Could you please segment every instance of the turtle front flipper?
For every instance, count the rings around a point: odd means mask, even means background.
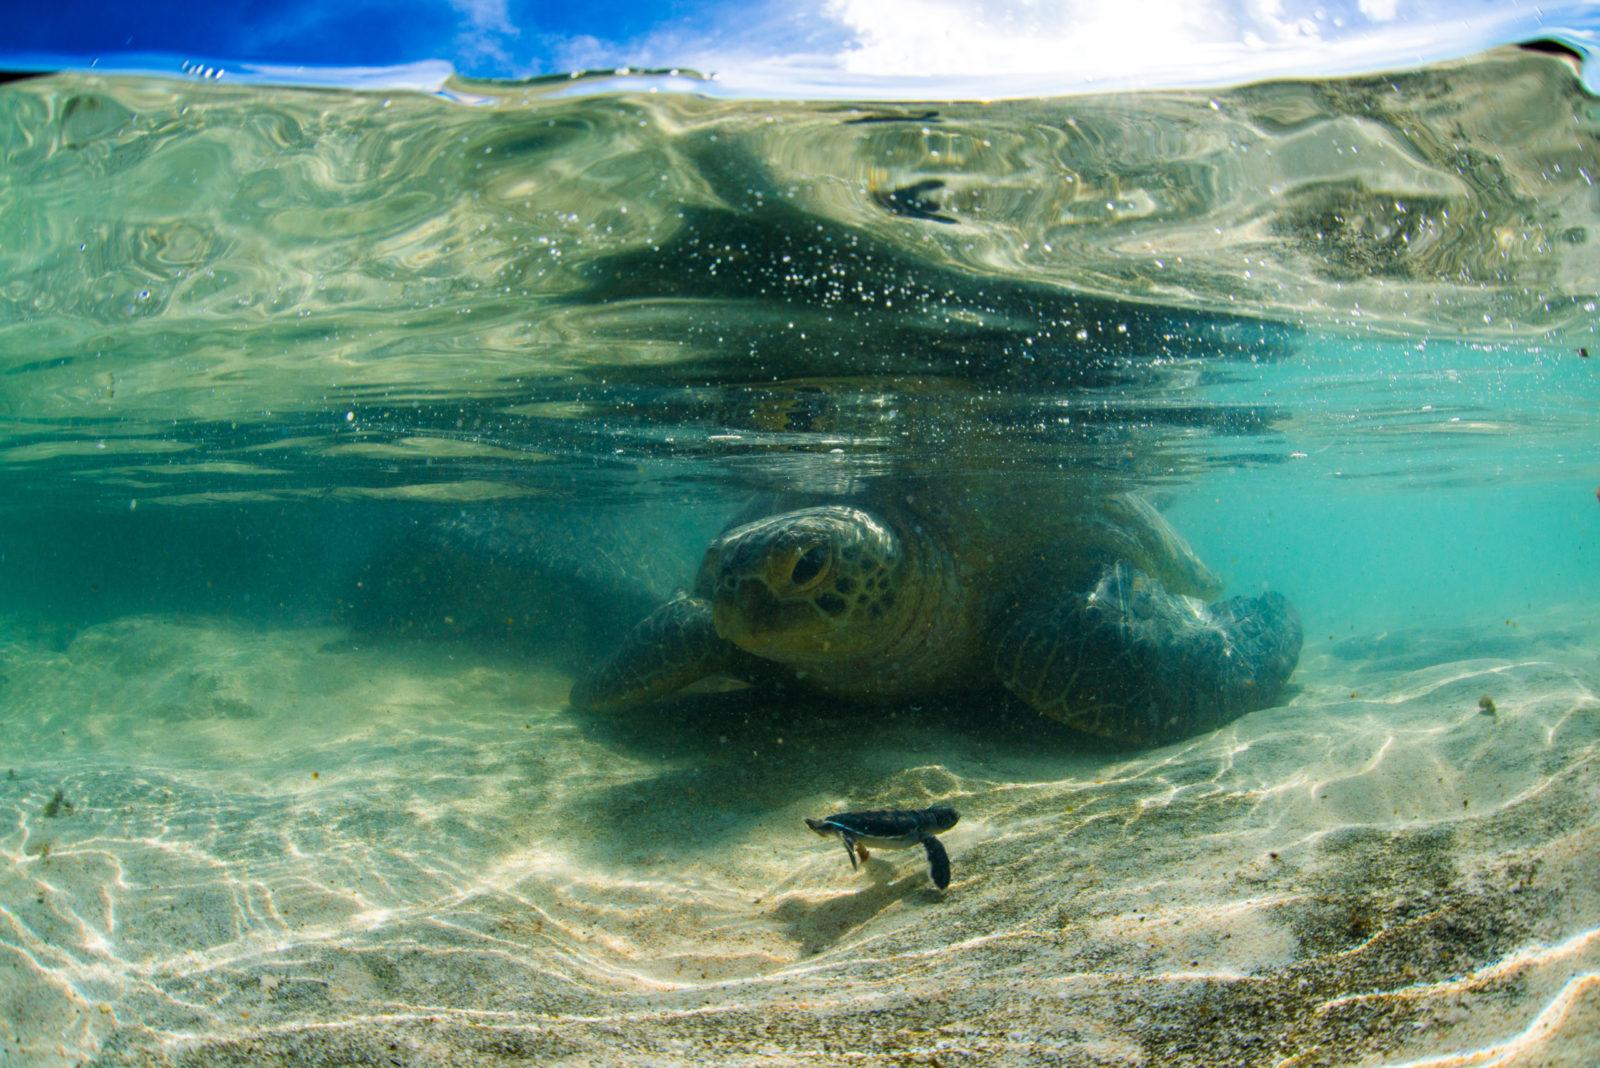
[[[948,887],[951,877],[951,868],[948,854],[942,843],[936,836],[926,835],[921,840],[929,861],[932,881],[938,889],[943,890]]]
[[[708,601],[682,595],[660,607],[633,628],[610,658],[591,673],[574,684],[569,701],[574,708],[606,712],[639,707],[668,695],[703,678],[721,674],[737,674],[745,654],[716,634]]]
[[[1053,604],[1016,610],[998,629],[994,666],[1001,683],[1039,712],[1088,733],[1137,745],[1165,743],[1214,729],[1246,713],[1273,705],[1297,662],[1303,638],[1298,614],[1280,593],[1210,603],[1169,593],[1160,583],[1122,561],[1105,568],[1094,587]]]

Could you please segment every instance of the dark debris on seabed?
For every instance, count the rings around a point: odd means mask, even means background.
[[[62,815],[71,813],[74,809],[73,803],[67,799],[62,788],[57,788],[52,797],[46,804],[42,810],[42,815],[48,818],[55,818]]]

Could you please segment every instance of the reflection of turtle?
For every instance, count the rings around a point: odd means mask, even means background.
[[[869,857],[868,848],[897,849],[920,845],[925,849],[929,861],[931,879],[940,890],[949,885],[951,871],[948,854],[935,835],[951,829],[960,818],[955,810],[944,805],[920,810],[874,810],[838,813],[819,819],[806,818],[805,822],[812,831],[824,837],[836,834],[841,837],[853,868]]]
[[[1014,484],[995,494],[894,486],[856,501],[783,509],[762,501],[710,545],[692,593],[672,599],[635,627],[610,659],[573,688],[573,705],[602,711],[643,705],[710,675],[791,682],[827,695],[879,702],[1004,687],[1037,711],[1084,731],[1132,744],[1158,743],[1205,731],[1274,701],[1298,659],[1302,632],[1294,609],[1277,593],[1205,604],[1221,585],[1168,522],[1146,501],[1128,494],[1075,495],[1069,486],[1040,493]]]
[[[586,665],[621,642],[633,622],[664,601],[699,558],[707,541],[724,527],[731,506],[674,507],[671,522],[659,522],[654,511],[535,499],[476,503],[434,509],[412,508],[406,512],[401,531],[387,538],[356,575],[341,603],[345,618],[358,628],[397,632],[414,637],[463,637],[505,644],[563,665]]]

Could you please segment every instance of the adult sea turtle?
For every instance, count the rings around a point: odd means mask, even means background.
[[[574,684],[572,705],[602,711],[644,706],[710,675],[786,683],[845,699],[880,703],[962,692],[1005,689],[1043,715],[1089,733],[1136,745],[1163,743],[1211,729],[1275,702],[1298,659],[1303,636],[1296,611],[1278,592],[1216,601],[1221,584],[1167,520],[1141,496],[1066,482],[1046,488],[1013,481],[989,491],[886,480],[870,492],[845,500],[760,498],[708,546],[692,590],[670,599],[638,624],[604,663]]]

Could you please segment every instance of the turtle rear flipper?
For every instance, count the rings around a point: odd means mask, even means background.
[[[930,864],[930,875],[935,886],[941,890],[948,888],[951,876],[951,868],[948,854],[942,843],[936,836],[928,835],[921,839]]]
[[[1205,604],[1196,599],[1173,595],[1153,579],[1121,561],[1106,568],[1092,590],[1071,594],[1058,603],[1015,613],[999,630],[995,659],[996,675],[1006,687],[1041,713],[1087,733],[1138,745],[1164,743],[1214,729],[1244,714],[1274,704],[1298,659],[1303,636],[1297,613],[1279,593]]]
[[[715,633],[710,603],[698,598],[682,595],[661,606],[634,627],[611,658],[574,684],[569,701],[576,708],[606,712],[638,707],[668,695],[703,678],[721,674],[738,674],[744,654]]]

